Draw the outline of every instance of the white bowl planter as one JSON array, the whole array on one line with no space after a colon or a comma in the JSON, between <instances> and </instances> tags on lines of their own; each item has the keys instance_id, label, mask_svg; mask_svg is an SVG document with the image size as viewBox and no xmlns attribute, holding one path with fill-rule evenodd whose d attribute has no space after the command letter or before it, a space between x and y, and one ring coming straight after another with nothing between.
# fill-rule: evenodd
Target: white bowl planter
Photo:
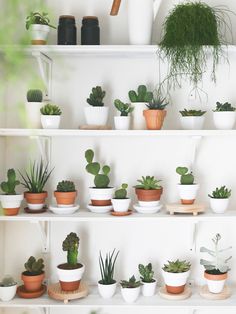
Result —
<instances>
[{"instance_id":1,"label":"white bowl planter","mask_svg":"<svg viewBox=\"0 0 236 314\"><path fill-rule=\"evenodd\" d=\"M50 31L50 27L47 25L36 24L32 24L30 27L31 34L32 40L32 44L46 44L48 35Z\"/></svg>"},{"instance_id":2,"label":"white bowl planter","mask_svg":"<svg viewBox=\"0 0 236 314\"><path fill-rule=\"evenodd\" d=\"M42 106L42 102L26 102L25 104L27 120L27 124L28 124L30 128L41 128L41 115L40 110Z\"/></svg>"},{"instance_id":3,"label":"white bowl planter","mask_svg":"<svg viewBox=\"0 0 236 314\"><path fill-rule=\"evenodd\" d=\"M185 285L186 285L190 272L190 270L186 272L180 273L173 273L167 272L163 270L162 272L164 279L165 285L167 286L167 290L168 292L168 287L173 288L174 291L176 288L176 292L175 293L177 294L180 292L177 292L180 288L181 291L181 286L183 290ZM175 292L171 292L173 293Z\"/></svg>"},{"instance_id":4,"label":"white bowl planter","mask_svg":"<svg viewBox=\"0 0 236 314\"><path fill-rule=\"evenodd\" d=\"M154 280L154 281L149 283L145 282L142 281L142 286L141 288L143 296L153 296L155 293L156 289L156 285L157 283L155 279Z\"/></svg>"},{"instance_id":5,"label":"white bowl planter","mask_svg":"<svg viewBox=\"0 0 236 314\"><path fill-rule=\"evenodd\" d=\"M99 293L102 298L107 299L112 298L116 291L117 284L116 282L112 284L106 285L102 284L98 282L98 289Z\"/></svg>"},{"instance_id":6,"label":"white bowl planter","mask_svg":"<svg viewBox=\"0 0 236 314\"><path fill-rule=\"evenodd\" d=\"M90 199L93 200L110 200L112 199L113 191L114 193L114 188L95 188L91 187L90 189L89 187L89 191Z\"/></svg>"},{"instance_id":7,"label":"white bowl planter","mask_svg":"<svg viewBox=\"0 0 236 314\"><path fill-rule=\"evenodd\" d=\"M86 122L88 125L92 125L103 126L107 124L109 109L108 107L102 106L88 106L84 108L84 110Z\"/></svg>"},{"instance_id":8,"label":"white bowl planter","mask_svg":"<svg viewBox=\"0 0 236 314\"><path fill-rule=\"evenodd\" d=\"M182 204L193 204L196 198L197 193L199 188L199 185L197 184L188 185L178 184L177 186L179 194L181 201Z\"/></svg>"},{"instance_id":9,"label":"white bowl planter","mask_svg":"<svg viewBox=\"0 0 236 314\"><path fill-rule=\"evenodd\" d=\"M136 103L131 103L131 105L134 109L131 115L132 115L132 129L139 130L145 130L146 128L146 123L145 119L143 115L143 111L147 109L147 106L145 106L149 103L141 102L134 102Z\"/></svg>"},{"instance_id":10,"label":"white bowl planter","mask_svg":"<svg viewBox=\"0 0 236 314\"><path fill-rule=\"evenodd\" d=\"M160 201L138 201L139 205L139 206L144 207L156 207L160 206Z\"/></svg>"},{"instance_id":11,"label":"white bowl planter","mask_svg":"<svg viewBox=\"0 0 236 314\"><path fill-rule=\"evenodd\" d=\"M223 214L227 209L229 204L229 200L228 198L224 199L210 198L210 205L213 212L217 214Z\"/></svg>"},{"instance_id":12,"label":"white bowl planter","mask_svg":"<svg viewBox=\"0 0 236 314\"><path fill-rule=\"evenodd\" d=\"M205 117L203 116L181 116L180 118L182 129L187 130L199 130L203 129L204 121L205 121Z\"/></svg>"},{"instance_id":13,"label":"white bowl planter","mask_svg":"<svg viewBox=\"0 0 236 314\"><path fill-rule=\"evenodd\" d=\"M20 195L0 195L0 199L2 206L2 208L7 209L16 209L20 208L21 204L22 201L24 197L23 194L18 194Z\"/></svg>"},{"instance_id":14,"label":"white bowl planter","mask_svg":"<svg viewBox=\"0 0 236 314\"><path fill-rule=\"evenodd\" d=\"M118 130L129 130L130 128L130 117L128 116L116 116L114 117L114 121L115 129Z\"/></svg>"},{"instance_id":15,"label":"white bowl planter","mask_svg":"<svg viewBox=\"0 0 236 314\"><path fill-rule=\"evenodd\" d=\"M141 288L140 287L132 288L122 288L121 286L121 292L122 296L127 303L132 303L136 301L139 296Z\"/></svg>"},{"instance_id":16,"label":"white bowl planter","mask_svg":"<svg viewBox=\"0 0 236 314\"><path fill-rule=\"evenodd\" d=\"M113 206L114 211L117 212L127 212L129 209L129 205L130 207L131 200L130 198L122 199L114 199L114 197L111 201Z\"/></svg>"},{"instance_id":17,"label":"white bowl planter","mask_svg":"<svg viewBox=\"0 0 236 314\"><path fill-rule=\"evenodd\" d=\"M59 129L61 118L61 116L59 115L41 115L41 122L43 129Z\"/></svg>"},{"instance_id":18,"label":"white bowl planter","mask_svg":"<svg viewBox=\"0 0 236 314\"><path fill-rule=\"evenodd\" d=\"M208 288L211 293L215 293L216 294L221 293L224 287L227 277L227 273L223 274L215 275L209 274L205 272L204 271L204 276L207 282Z\"/></svg>"},{"instance_id":19,"label":"white bowl planter","mask_svg":"<svg viewBox=\"0 0 236 314\"><path fill-rule=\"evenodd\" d=\"M234 111L224 111L226 112L220 111L222 112L213 112L213 118L216 129L220 129L224 130L229 129L233 129L235 122L236 116L236 112Z\"/></svg>"},{"instance_id":20,"label":"white bowl planter","mask_svg":"<svg viewBox=\"0 0 236 314\"><path fill-rule=\"evenodd\" d=\"M0 285L0 300L4 302L8 302L12 300L15 297L17 288L17 284L15 284L15 285L7 287L1 287Z\"/></svg>"}]
</instances>

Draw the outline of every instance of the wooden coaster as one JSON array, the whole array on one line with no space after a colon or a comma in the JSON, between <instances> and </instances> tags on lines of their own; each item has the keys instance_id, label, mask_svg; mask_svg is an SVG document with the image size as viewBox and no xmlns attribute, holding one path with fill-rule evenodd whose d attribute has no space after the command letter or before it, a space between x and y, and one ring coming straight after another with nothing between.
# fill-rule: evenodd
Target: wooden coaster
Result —
<instances>
[{"instance_id":1,"label":"wooden coaster","mask_svg":"<svg viewBox=\"0 0 236 314\"><path fill-rule=\"evenodd\" d=\"M127 216L132 214L132 210L129 210L125 212L115 212L113 209L111 212L111 215L115 216L119 216L119 217L123 216Z\"/></svg>"},{"instance_id":2,"label":"wooden coaster","mask_svg":"<svg viewBox=\"0 0 236 314\"><path fill-rule=\"evenodd\" d=\"M170 212L171 215L173 215L176 213L188 214L192 214L195 216L199 214L199 213L203 213L205 210L205 206L202 204L198 204L184 205L179 203L176 203L172 204L166 204L166 208L168 212Z\"/></svg>"},{"instance_id":3,"label":"wooden coaster","mask_svg":"<svg viewBox=\"0 0 236 314\"><path fill-rule=\"evenodd\" d=\"M71 300L73 300L83 298L87 296L88 294L88 287L85 283L81 282L78 290L68 292L66 291L61 290L61 288L60 283L53 284L48 287L48 295L52 298L58 300L62 300L66 304Z\"/></svg>"},{"instance_id":4,"label":"wooden coaster","mask_svg":"<svg viewBox=\"0 0 236 314\"><path fill-rule=\"evenodd\" d=\"M29 207L24 208L24 210L26 213L37 214L43 213L47 211L47 206L44 206L42 209L38 210L32 210L28 208Z\"/></svg>"},{"instance_id":5,"label":"wooden coaster","mask_svg":"<svg viewBox=\"0 0 236 314\"><path fill-rule=\"evenodd\" d=\"M79 126L79 129L84 130L110 130L112 129L111 126L103 125L104 126L94 125L83 125Z\"/></svg>"},{"instance_id":6,"label":"wooden coaster","mask_svg":"<svg viewBox=\"0 0 236 314\"><path fill-rule=\"evenodd\" d=\"M31 44L34 45L46 45L46 41L44 40L31 40Z\"/></svg>"},{"instance_id":7,"label":"wooden coaster","mask_svg":"<svg viewBox=\"0 0 236 314\"><path fill-rule=\"evenodd\" d=\"M224 288L222 292L217 294L213 293L210 292L207 285L203 285L205 286L200 287L200 291L199 292L200 296L206 299L211 300L224 300L230 297L231 295L231 290L228 286L224 286Z\"/></svg>"},{"instance_id":8,"label":"wooden coaster","mask_svg":"<svg viewBox=\"0 0 236 314\"><path fill-rule=\"evenodd\" d=\"M188 286L186 286L184 292L180 294L174 294L168 293L165 286L164 286L159 289L159 295L163 298L167 299L168 300L184 300L190 297L192 293L191 288Z\"/></svg>"},{"instance_id":9,"label":"wooden coaster","mask_svg":"<svg viewBox=\"0 0 236 314\"><path fill-rule=\"evenodd\" d=\"M47 288L45 285L42 285L40 290L35 292L30 292L25 289L24 285L17 287L17 295L21 298L29 299L36 298L40 297L46 292Z\"/></svg>"}]
</instances>

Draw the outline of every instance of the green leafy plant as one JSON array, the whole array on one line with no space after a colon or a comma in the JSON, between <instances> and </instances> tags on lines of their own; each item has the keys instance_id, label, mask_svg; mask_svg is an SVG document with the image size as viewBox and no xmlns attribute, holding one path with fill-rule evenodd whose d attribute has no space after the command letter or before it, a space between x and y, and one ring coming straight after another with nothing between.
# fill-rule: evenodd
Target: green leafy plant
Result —
<instances>
[{"instance_id":1,"label":"green leafy plant","mask_svg":"<svg viewBox=\"0 0 236 314\"><path fill-rule=\"evenodd\" d=\"M41 90L35 89L31 89L33 90L28 90L27 95L27 101L30 102L42 102L43 98L43 94Z\"/></svg>"},{"instance_id":2,"label":"green leafy plant","mask_svg":"<svg viewBox=\"0 0 236 314\"><path fill-rule=\"evenodd\" d=\"M221 199L228 199L231 195L231 190L227 189L226 186L221 186L220 188L216 188L212 193L212 195L208 194L208 195L210 198Z\"/></svg>"},{"instance_id":3,"label":"green leafy plant","mask_svg":"<svg viewBox=\"0 0 236 314\"><path fill-rule=\"evenodd\" d=\"M62 247L63 251L66 251L67 253L67 263L70 268L73 268L77 266L78 250L79 246L79 242L80 240L76 233L72 232L69 234L68 234L66 238L63 242Z\"/></svg>"},{"instance_id":4,"label":"green leafy plant","mask_svg":"<svg viewBox=\"0 0 236 314\"><path fill-rule=\"evenodd\" d=\"M135 276L133 275L128 281L124 280L123 279L120 283L122 288L136 288L141 286L142 284L141 282L136 280Z\"/></svg>"},{"instance_id":5,"label":"green leafy plant","mask_svg":"<svg viewBox=\"0 0 236 314\"><path fill-rule=\"evenodd\" d=\"M58 116L62 114L61 110L57 105L47 104L43 106L40 110L41 114L44 115L54 115Z\"/></svg>"},{"instance_id":6,"label":"green leafy plant","mask_svg":"<svg viewBox=\"0 0 236 314\"><path fill-rule=\"evenodd\" d=\"M99 264L101 276L102 279L98 282L101 284L105 285L109 285L115 283L114 277L114 273L115 265L119 252L118 251L115 255L115 248L112 253L107 253L105 259L103 257L100 251L99 260Z\"/></svg>"},{"instance_id":7,"label":"green leafy plant","mask_svg":"<svg viewBox=\"0 0 236 314\"><path fill-rule=\"evenodd\" d=\"M140 277L142 281L146 283L150 283L156 281L153 279L154 273L154 271L152 269L152 264L150 263L147 265L139 264L138 269L139 267L139 272L141 276L142 277Z\"/></svg>"},{"instance_id":8,"label":"green leafy plant","mask_svg":"<svg viewBox=\"0 0 236 314\"><path fill-rule=\"evenodd\" d=\"M165 110L166 106L169 104L164 97L163 99L162 97L157 95L158 96L153 97L153 98L146 107L150 110Z\"/></svg>"},{"instance_id":9,"label":"green leafy plant","mask_svg":"<svg viewBox=\"0 0 236 314\"><path fill-rule=\"evenodd\" d=\"M129 105L131 104L121 102L119 99L116 99L114 102L114 104L117 110L122 114L119 115L124 116L128 116L129 114L130 113L135 109Z\"/></svg>"},{"instance_id":10,"label":"green leafy plant","mask_svg":"<svg viewBox=\"0 0 236 314\"><path fill-rule=\"evenodd\" d=\"M29 16L27 16L26 21L26 27L27 31L29 29L31 25L36 24L47 25L52 28L56 29L56 27L50 24L50 20L48 16L48 13L42 12L43 13L35 12L31 12Z\"/></svg>"},{"instance_id":11,"label":"green leafy plant","mask_svg":"<svg viewBox=\"0 0 236 314\"><path fill-rule=\"evenodd\" d=\"M183 111L179 111L180 113L183 117L190 116L203 116L206 112L207 111L197 110L192 109L190 110L184 109Z\"/></svg>"},{"instance_id":12,"label":"green leafy plant","mask_svg":"<svg viewBox=\"0 0 236 314\"><path fill-rule=\"evenodd\" d=\"M224 103L217 102L216 105L216 109L212 111L215 111L213 112L228 111L235 111L236 109L235 107L231 107L233 106L229 103L228 102Z\"/></svg>"},{"instance_id":13,"label":"green leafy plant","mask_svg":"<svg viewBox=\"0 0 236 314\"><path fill-rule=\"evenodd\" d=\"M190 173L187 167L177 167L176 170L177 174L179 174L181 176L180 181L181 184L184 185L190 185L194 184L194 177L191 171Z\"/></svg>"},{"instance_id":14,"label":"green leafy plant","mask_svg":"<svg viewBox=\"0 0 236 314\"><path fill-rule=\"evenodd\" d=\"M181 261L178 259L175 261L168 261L168 264L164 264L163 268L162 268L165 272L176 273L181 273L186 272L190 270L191 266L190 262L188 262L185 260Z\"/></svg>"},{"instance_id":15,"label":"green leafy plant","mask_svg":"<svg viewBox=\"0 0 236 314\"><path fill-rule=\"evenodd\" d=\"M154 176L145 176L147 177L142 176L142 177L143 178L136 181L140 183L134 187L138 189L152 190L161 189L159 182L161 182L161 180L156 180Z\"/></svg>"},{"instance_id":16,"label":"green leafy plant","mask_svg":"<svg viewBox=\"0 0 236 314\"><path fill-rule=\"evenodd\" d=\"M121 188L115 191L115 199L126 199L127 197L127 192L128 184L124 183L121 186Z\"/></svg>"},{"instance_id":17,"label":"green leafy plant","mask_svg":"<svg viewBox=\"0 0 236 314\"><path fill-rule=\"evenodd\" d=\"M147 87L144 85L139 85L138 88L137 92L133 90L129 91L129 97L130 101L134 103L137 102L145 102L150 103L153 98L153 93L149 91L147 91Z\"/></svg>"},{"instance_id":18,"label":"green leafy plant","mask_svg":"<svg viewBox=\"0 0 236 314\"><path fill-rule=\"evenodd\" d=\"M34 276L42 274L44 271L44 260L41 258L37 260L36 259L35 257L31 256L24 265L26 272L26 274L30 276Z\"/></svg>"},{"instance_id":19,"label":"green leafy plant","mask_svg":"<svg viewBox=\"0 0 236 314\"><path fill-rule=\"evenodd\" d=\"M0 283L0 287L8 287L15 286L17 284L15 280L10 276L5 276Z\"/></svg>"},{"instance_id":20,"label":"green leafy plant","mask_svg":"<svg viewBox=\"0 0 236 314\"><path fill-rule=\"evenodd\" d=\"M106 188L109 186L110 180L108 176L108 175L110 172L110 167L106 165L105 164L102 168L102 173L99 173L101 168L101 165L97 162L93 162L94 154L93 150L90 149L85 152L85 157L88 164L87 163L86 168L87 172L93 175L94 175L94 183L96 188Z\"/></svg>"},{"instance_id":21,"label":"green leafy plant","mask_svg":"<svg viewBox=\"0 0 236 314\"><path fill-rule=\"evenodd\" d=\"M76 191L74 182L65 180L62 181L57 184L57 188L56 191L59 192L72 192Z\"/></svg>"},{"instance_id":22,"label":"green leafy plant","mask_svg":"<svg viewBox=\"0 0 236 314\"><path fill-rule=\"evenodd\" d=\"M100 107L104 106L103 100L106 94L106 92L102 90L103 89L99 86L95 86L97 87L92 88L92 92L87 100L87 103L92 106L96 107Z\"/></svg>"},{"instance_id":23,"label":"green leafy plant","mask_svg":"<svg viewBox=\"0 0 236 314\"><path fill-rule=\"evenodd\" d=\"M18 180L16 180L16 174L14 169L8 169L7 174L7 181L2 182L1 184L1 188L3 192L7 195L15 195L16 193L15 189L17 185L20 185L20 181Z\"/></svg>"},{"instance_id":24,"label":"green leafy plant","mask_svg":"<svg viewBox=\"0 0 236 314\"><path fill-rule=\"evenodd\" d=\"M228 261L233 257L231 256L225 259L224 253L229 250L233 247L229 247L225 249L219 249L219 241L221 240L221 236L220 234L216 234L216 235L212 240L214 245L214 249L213 250L203 247L200 248L200 252L204 253L208 253L210 255L211 259L210 261L203 259L200 260L200 264L203 265L207 273L212 274L216 274L214 275L225 273L229 271L230 269L228 265L227 266Z\"/></svg>"}]
</instances>

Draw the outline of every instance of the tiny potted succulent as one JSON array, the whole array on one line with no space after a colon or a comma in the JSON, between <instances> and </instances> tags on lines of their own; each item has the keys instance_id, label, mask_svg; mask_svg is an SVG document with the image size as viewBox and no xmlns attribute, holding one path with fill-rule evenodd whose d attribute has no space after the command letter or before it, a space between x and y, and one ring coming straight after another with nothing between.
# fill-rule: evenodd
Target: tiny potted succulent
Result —
<instances>
[{"instance_id":1,"label":"tiny potted succulent","mask_svg":"<svg viewBox=\"0 0 236 314\"><path fill-rule=\"evenodd\" d=\"M119 189L115 191L115 197L111 200L113 207L114 211L117 212L127 212L129 209L130 204L131 200L130 198L127 198L127 192L128 184L124 183L123 183Z\"/></svg>"},{"instance_id":2,"label":"tiny potted succulent","mask_svg":"<svg viewBox=\"0 0 236 314\"><path fill-rule=\"evenodd\" d=\"M212 209L214 213L220 214L224 213L227 209L229 204L229 199L231 195L231 190L230 190L224 186L219 187L221 188L217 188L212 192L211 196L209 193L210 201L211 209Z\"/></svg>"},{"instance_id":3,"label":"tiny potted succulent","mask_svg":"<svg viewBox=\"0 0 236 314\"><path fill-rule=\"evenodd\" d=\"M46 129L58 129L60 125L61 117L62 112L58 106L50 104L46 104L40 109L41 115L41 123L43 128Z\"/></svg>"},{"instance_id":4,"label":"tiny potted succulent","mask_svg":"<svg viewBox=\"0 0 236 314\"><path fill-rule=\"evenodd\" d=\"M164 267L161 269L164 271L162 271L167 292L173 294L180 294L184 292L185 286L190 273L191 264L185 260L181 262L178 258L176 261L168 261L168 264L164 264Z\"/></svg>"},{"instance_id":5,"label":"tiny potted succulent","mask_svg":"<svg viewBox=\"0 0 236 314\"><path fill-rule=\"evenodd\" d=\"M125 103L124 103L118 99L117 98L114 102L114 104L116 108L120 113L120 116L115 116L114 119L115 129L118 130L129 130L130 128L130 118L129 114L135 109L129 105L131 104Z\"/></svg>"},{"instance_id":6,"label":"tiny potted succulent","mask_svg":"<svg viewBox=\"0 0 236 314\"><path fill-rule=\"evenodd\" d=\"M68 234L62 245L62 249L67 252L67 263L61 264L57 266L57 271L60 283L61 289L64 291L74 291L79 289L81 279L85 270L85 266L77 261L78 257L79 240L80 240L76 233L70 232L72 233Z\"/></svg>"},{"instance_id":7,"label":"tiny potted succulent","mask_svg":"<svg viewBox=\"0 0 236 314\"><path fill-rule=\"evenodd\" d=\"M102 90L101 86L97 86L93 88L92 89L92 93L91 91L89 98L87 99L87 103L91 105L84 108L86 123L89 125L98 126L104 126L107 124L109 109L109 107L105 106L104 105L103 100L106 94L106 92Z\"/></svg>"},{"instance_id":8,"label":"tiny potted succulent","mask_svg":"<svg viewBox=\"0 0 236 314\"><path fill-rule=\"evenodd\" d=\"M1 195L0 194L0 199L4 213L7 216L17 215L19 212L22 200L23 200L23 194L16 194L15 187L21 183L16 178L16 174L14 169L8 169L7 174L7 181L2 182L1 185L1 190L5 193Z\"/></svg>"},{"instance_id":9,"label":"tiny potted succulent","mask_svg":"<svg viewBox=\"0 0 236 314\"><path fill-rule=\"evenodd\" d=\"M141 285L142 285L141 281L137 281L134 275L128 280L129 281L123 280L120 282L121 288L121 292L122 296L127 303L132 303L136 301L140 293Z\"/></svg>"},{"instance_id":10,"label":"tiny potted succulent","mask_svg":"<svg viewBox=\"0 0 236 314\"><path fill-rule=\"evenodd\" d=\"M236 113L236 108L234 107L229 103L228 102L224 103L217 102L216 104L216 108L217 109L213 110L213 117L214 123L216 128L219 129L225 130L226 129L233 129L234 125L235 125Z\"/></svg>"},{"instance_id":11,"label":"tiny potted succulent","mask_svg":"<svg viewBox=\"0 0 236 314\"><path fill-rule=\"evenodd\" d=\"M43 94L41 90L37 89L32 89L27 91L27 101L25 105L26 109L27 123L29 127L34 128L41 128L41 120L40 109L42 106L43 98Z\"/></svg>"},{"instance_id":12,"label":"tiny potted succulent","mask_svg":"<svg viewBox=\"0 0 236 314\"><path fill-rule=\"evenodd\" d=\"M203 129L205 118L204 114L205 116L206 111L191 109L189 110L185 109L181 111L179 111L181 115L180 122L181 120L181 125L184 130L199 130Z\"/></svg>"},{"instance_id":13,"label":"tiny potted succulent","mask_svg":"<svg viewBox=\"0 0 236 314\"><path fill-rule=\"evenodd\" d=\"M214 245L214 249L213 250L203 247L200 248L200 252L209 254L211 259L210 261L203 259L200 260L200 264L204 266L205 269L204 276L207 282L208 288L210 292L216 294L221 293L224 287L226 280L228 276L228 272L230 269L228 265L227 266L228 261L233 257L231 256L227 258L226 258L224 253L232 248L233 247L231 247L224 249L219 249L219 241L221 240L221 236L220 234L216 234L216 235L212 240Z\"/></svg>"},{"instance_id":14,"label":"tiny potted succulent","mask_svg":"<svg viewBox=\"0 0 236 314\"><path fill-rule=\"evenodd\" d=\"M40 291L43 281L45 277L44 266L44 262L42 258L41 258L37 260L36 259L35 257L31 256L24 265L25 269L21 276L22 280L24 283L25 290L28 292L35 292Z\"/></svg>"},{"instance_id":15,"label":"tiny potted succulent","mask_svg":"<svg viewBox=\"0 0 236 314\"><path fill-rule=\"evenodd\" d=\"M35 160L34 162L30 164L30 168L29 171L25 171L25 175L24 175L20 172L19 172L22 179L22 183L21 184L28 190L24 194L28 207L31 210L36 210L34 211L42 210L45 204L45 201L48 195L48 194L44 189L45 185L49 178L52 172L53 171L48 169L48 164L44 165L42 159L38 164Z\"/></svg>"},{"instance_id":16,"label":"tiny potted succulent","mask_svg":"<svg viewBox=\"0 0 236 314\"><path fill-rule=\"evenodd\" d=\"M31 12L29 16L27 16L26 21L26 29L31 31L31 34L32 38L31 43L35 45L45 45L47 41L48 33L49 35L50 28L52 28L56 29L56 27L50 24L50 19L49 21L48 13L42 12L42 14L38 12Z\"/></svg>"},{"instance_id":17,"label":"tiny potted succulent","mask_svg":"<svg viewBox=\"0 0 236 314\"><path fill-rule=\"evenodd\" d=\"M146 207L154 206L158 205L162 194L163 193L163 189L161 185L158 183L162 180L158 180L153 176L145 176L147 177L142 176L142 179L136 180L139 184L135 186L135 192L137 196L139 203L140 206L148 206Z\"/></svg>"},{"instance_id":18,"label":"tiny potted succulent","mask_svg":"<svg viewBox=\"0 0 236 314\"><path fill-rule=\"evenodd\" d=\"M145 118L144 120L143 112L146 108L146 105L152 101L153 97L153 93L147 90L147 88L145 85L141 85L139 86L138 87L137 92L133 90L129 91L129 98L131 102L131 104L134 109L132 115L132 128L138 130L142 130L146 129Z\"/></svg>"},{"instance_id":19,"label":"tiny potted succulent","mask_svg":"<svg viewBox=\"0 0 236 314\"><path fill-rule=\"evenodd\" d=\"M5 276L0 283L0 300L4 302L8 302L12 300L15 296L17 288L17 284L14 279L10 276Z\"/></svg>"},{"instance_id":20,"label":"tiny potted succulent","mask_svg":"<svg viewBox=\"0 0 236 314\"><path fill-rule=\"evenodd\" d=\"M115 248L112 253L108 253L104 259L100 251L99 260L99 264L101 276L101 280L98 281L98 289L99 293L104 299L108 299L112 297L115 294L117 283L114 279L115 264L119 253L118 251L115 255Z\"/></svg>"},{"instance_id":21,"label":"tiny potted succulent","mask_svg":"<svg viewBox=\"0 0 236 314\"><path fill-rule=\"evenodd\" d=\"M77 190L76 190L74 182L65 180L63 180L57 184L57 188L55 192L54 190L54 196L55 196L58 207L70 207L74 206L76 197L77 195Z\"/></svg>"},{"instance_id":22,"label":"tiny potted succulent","mask_svg":"<svg viewBox=\"0 0 236 314\"><path fill-rule=\"evenodd\" d=\"M199 190L199 185L194 183L194 177L191 171L190 173L187 167L177 167L176 170L177 174L181 175L180 176L180 184L177 185L181 201L182 204L186 205L190 205L194 203L197 194L198 188Z\"/></svg>"},{"instance_id":23,"label":"tiny potted succulent","mask_svg":"<svg viewBox=\"0 0 236 314\"><path fill-rule=\"evenodd\" d=\"M143 296L152 296L155 294L156 284L157 284L156 279L153 278L154 274L154 272L152 268L152 264L150 263L146 265L146 266L142 264L138 264L140 265L138 266L141 280L142 284L142 292Z\"/></svg>"}]
</instances>

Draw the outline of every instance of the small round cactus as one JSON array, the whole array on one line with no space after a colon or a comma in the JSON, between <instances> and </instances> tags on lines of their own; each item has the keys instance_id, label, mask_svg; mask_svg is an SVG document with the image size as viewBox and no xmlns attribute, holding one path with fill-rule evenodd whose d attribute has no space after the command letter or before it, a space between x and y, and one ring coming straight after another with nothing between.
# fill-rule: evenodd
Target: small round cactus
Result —
<instances>
[{"instance_id":1,"label":"small round cactus","mask_svg":"<svg viewBox=\"0 0 236 314\"><path fill-rule=\"evenodd\" d=\"M42 102L43 98L43 94L41 90L35 89L31 89L33 90L28 90L27 95L27 101L30 102Z\"/></svg>"},{"instance_id":2,"label":"small round cactus","mask_svg":"<svg viewBox=\"0 0 236 314\"><path fill-rule=\"evenodd\" d=\"M75 190L75 184L71 181L64 180L60 182L57 185L57 192L74 192Z\"/></svg>"}]
</instances>

